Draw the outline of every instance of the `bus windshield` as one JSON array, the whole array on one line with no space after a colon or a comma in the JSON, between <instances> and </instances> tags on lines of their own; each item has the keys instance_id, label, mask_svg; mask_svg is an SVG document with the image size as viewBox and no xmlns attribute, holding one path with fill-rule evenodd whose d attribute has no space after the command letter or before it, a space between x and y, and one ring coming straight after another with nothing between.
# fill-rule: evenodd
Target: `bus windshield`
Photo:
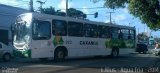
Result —
<instances>
[{"instance_id":1,"label":"bus windshield","mask_svg":"<svg viewBox=\"0 0 160 73\"><path fill-rule=\"evenodd\" d=\"M29 42L30 36L29 32L30 28L30 23L22 17L18 17L15 24L14 25L14 36L13 43L16 48L22 48L20 49L27 48Z\"/></svg>"}]
</instances>

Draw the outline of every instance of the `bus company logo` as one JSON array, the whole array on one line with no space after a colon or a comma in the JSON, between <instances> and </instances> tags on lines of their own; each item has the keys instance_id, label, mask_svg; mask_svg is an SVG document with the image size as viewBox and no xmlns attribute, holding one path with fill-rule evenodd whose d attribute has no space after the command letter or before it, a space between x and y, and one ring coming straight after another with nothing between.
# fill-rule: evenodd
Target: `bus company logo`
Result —
<instances>
[{"instance_id":1,"label":"bus company logo","mask_svg":"<svg viewBox=\"0 0 160 73\"><path fill-rule=\"evenodd\" d=\"M53 42L54 46L61 45L65 44L64 43L62 36L55 36L53 40Z\"/></svg>"},{"instance_id":2,"label":"bus company logo","mask_svg":"<svg viewBox=\"0 0 160 73\"><path fill-rule=\"evenodd\" d=\"M98 45L98 42L96 41L80 41L80 45Z\"/></svg>"}]
</instances>

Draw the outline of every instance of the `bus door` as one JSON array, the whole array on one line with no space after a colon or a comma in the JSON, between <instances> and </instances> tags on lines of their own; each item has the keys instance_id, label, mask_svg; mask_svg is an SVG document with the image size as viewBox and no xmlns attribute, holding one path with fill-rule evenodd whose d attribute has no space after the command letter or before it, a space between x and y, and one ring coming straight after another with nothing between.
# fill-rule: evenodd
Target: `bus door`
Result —
<instances>
[{"instance_id":1,"label":"bus door","mask_svg":"<svg viewBox=\"0 0 160 73\"><path fill-rule=\"evenodd\" d=\"M33 24L32 29L33 27L32 31L32 35L33 39L31 45L32 45L31 49L32 47L32 57L35 58L33 57L37 58L41 58L52 57L53 55L53 49L51 48L52 44L51 46L51 39L50 41L51 37L51 23L49 21L45 21L37 20L33 22Z\"/></svg>"}]
</instances>

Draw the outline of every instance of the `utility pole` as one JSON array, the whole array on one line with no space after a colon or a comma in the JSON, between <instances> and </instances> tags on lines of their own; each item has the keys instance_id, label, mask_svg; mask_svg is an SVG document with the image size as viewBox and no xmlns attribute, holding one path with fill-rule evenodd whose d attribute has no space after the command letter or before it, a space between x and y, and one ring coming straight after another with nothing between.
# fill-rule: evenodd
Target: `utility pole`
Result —
<instances>
[{"instance_id":1,"label":"utility pole","mask_svg":"<svg viewBox=\"0 0 160 73\"><path fill-rule=\"evenodd\" d=\"M139 27L138 29L138 35L139 33Z\"/></svg>"},{"instance_id":2,"label":"utility pole","mask_svg":"<svg viewBox=\"0 0 160 73\"><path fill-rule=\"evenodd\" d=\"M68 16L68 0L66 0L66 16Z\"/></svg>"},{"instance_id":3,"label":"utility pole","mask_svg":"<svg viewBox=\"0 0 160 73\"><path fill-rule=\"evenodd\" d=\"M145 23L144 25L144 32L146 32Z\"/></svg>"},{"instance_id":4,"label":"utility pole","mask_svg":"<svg viewBox=\"0 0 160 73\"><path fill-rule=\"evenodd\" d=\"M113 12L105 12L110 14L110 24L112 23L112 19L111 21L112 17L112 13L115 13Z\"/></svg>"},{"instance_id":5,"label":"utility pole","mask_svg":"<svg viewBox=\"0 0 160 73\"><path fill-rule=\"evenodd\" d=\"M29 8L30 12L34 12L33 5L33 0L30 0L29 5L30 10Z\"/></svg>"}]
</instances>

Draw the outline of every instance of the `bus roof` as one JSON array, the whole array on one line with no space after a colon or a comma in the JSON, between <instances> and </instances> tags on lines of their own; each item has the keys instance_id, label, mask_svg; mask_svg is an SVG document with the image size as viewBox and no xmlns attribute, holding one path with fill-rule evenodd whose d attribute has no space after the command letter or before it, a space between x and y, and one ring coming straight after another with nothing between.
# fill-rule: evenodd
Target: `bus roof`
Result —
<instances>
[{"instance_id":1,"label":"bus roof","mask_svg":"<svg viewBox=\"0 0 160 73\"><path fill-rule=\"evenodd\" d=\"M114 27L123 28L131 29L135 29L135 27L121 25L113 24L115 23L109 24L111 23L98 22L85 19L78 18L68 17L62 16L52 15L46 14L35 12L31 13L26 13L19 15L22 16L20 15L33 14L31 15L35 18L46 20L51 19L63 20L67 21L71 21L85 23L91 24L102 25Z\"/></svg>"}]
</instances>

